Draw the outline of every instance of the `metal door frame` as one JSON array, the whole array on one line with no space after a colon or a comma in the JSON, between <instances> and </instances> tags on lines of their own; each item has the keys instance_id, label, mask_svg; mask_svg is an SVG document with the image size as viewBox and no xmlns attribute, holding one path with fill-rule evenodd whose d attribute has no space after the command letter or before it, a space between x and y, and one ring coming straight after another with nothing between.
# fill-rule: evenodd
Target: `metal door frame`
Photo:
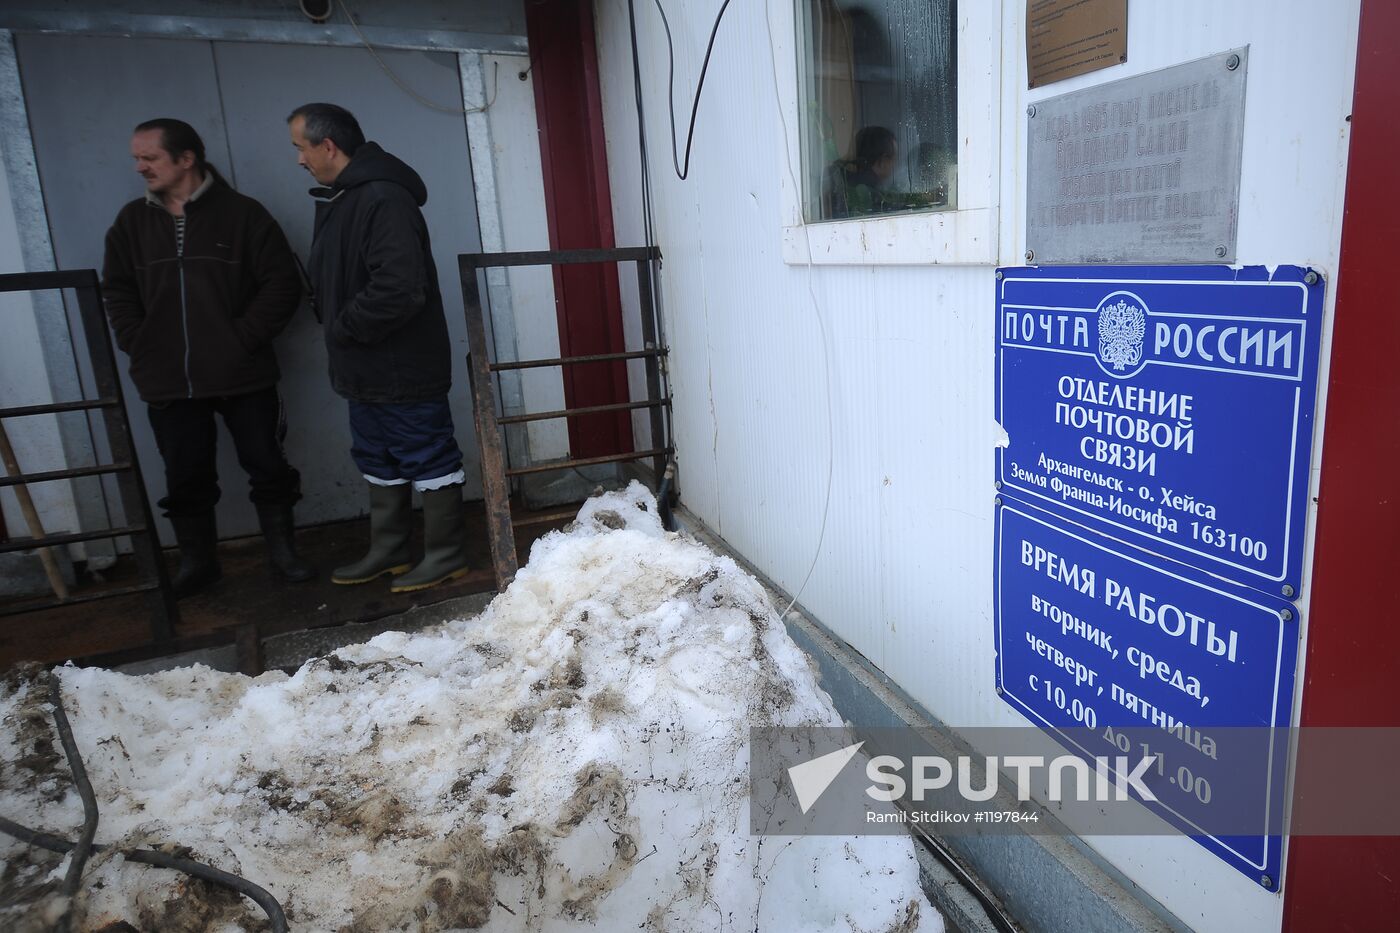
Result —
<instances>
[{"instance_id":1,"label":"metal door frame","mask_svg":"<svg viewBox=\"0 0 1400 933\"><path fill-rule=\"evenodd\" d=\"M174 17L125 13L81 14L40 11L0 11L0 153L10 191L23 264L22 272L38 273L58 269L39 172L14 37L18 33L91 37L180 39L207 42L241 42L340 47L363 47L361 36L350 25L238 19L231 17ZM526 36L365 26L360 31L376 48L455 53L463 99L468 110L484 103L483 54L528 54ZM60 293L35 292L32 302L52 398L77 398L84 394L80 376L71 364L79 352L73 341L71 320ZM80 529L102 528L108 520L107 490L95 485L87 491L72 488ZM85 462L94 456L96 443L84 425L61 419L59 428L65 463ZM489 186L473 183L480 239L486 247L480 218L499 216L494 178ZM484 112L464 116L469 151L484 127ZM503 338L514 347L514 320L497 329L491 320L493 344ZM95 550L114 559L116 549L100 544ZM509 294L492 296L508 304Z\"/></svg>"}]
</instances>

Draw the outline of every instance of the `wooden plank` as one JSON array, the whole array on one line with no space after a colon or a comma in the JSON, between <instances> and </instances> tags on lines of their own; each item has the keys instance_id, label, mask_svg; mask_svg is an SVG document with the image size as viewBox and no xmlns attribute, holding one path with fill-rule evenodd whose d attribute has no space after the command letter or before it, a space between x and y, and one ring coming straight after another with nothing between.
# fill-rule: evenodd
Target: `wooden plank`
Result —
<instances>
[{"instance_id":1,"label":"wooden plank","mask_svg":"<svg viewBox=\"0 0 1400 933\"><path fill-rule=\"evenodd\" d=\"M514 578L518 570L510 511L509 491L502 437L497 421L495 397L486 342L483 314L475 268L464 261L460 265L469 352L467 360L472 394L474 421L478 440L488 535L498 591L503 591Z\"/></svg>"}]
</instances>

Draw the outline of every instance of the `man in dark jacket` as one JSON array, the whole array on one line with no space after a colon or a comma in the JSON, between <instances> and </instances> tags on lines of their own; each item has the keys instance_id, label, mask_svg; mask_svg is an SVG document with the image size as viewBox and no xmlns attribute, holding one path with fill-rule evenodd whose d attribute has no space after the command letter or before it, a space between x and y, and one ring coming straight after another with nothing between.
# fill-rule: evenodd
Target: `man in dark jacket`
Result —
<instances>
[{"instance_id":1,"label":"man in dark jacket","mask_svg":"<svg viewBox=\"0 0 1400 933\"><path fill-rule=\"evenodd\" d=\"M318 305L322 309L332 388L348 400L353 458L369 485L371 545L365 558L334 571L332 580L342 584L364 583L386 574L395 576L393 592L423 589L467 572L461 490L464 477L447 395L451 382L450 342L427 227L420 210L427 198L426 188L415 170L365 138L351 113L333 104L314 103L297 108L287 120L300 163L321 186L310 191L318 199L309 268ZM425 528L425 555L410 569L411 498L414 487L422 493Z\"/></svg>"},{"instance_id":2,"label":"man in dark jacket","mask_svg":"<svg viewBox=\"0 0 1400 933\"><path fill-rule=\"evenodd\" d=\"M295 260L281 229L260 203L231 189L205 158L203 142L189 123L159 118L136 126L130 145L136 169L146 183L146 195L123 206L106 237L102 287L106 309L119 348L130 356L130 375L144 401L165 468L167 494L160 502L175 529L182 562L173 583L178 597L193 593L220 578L214 508L220 496L216 467L216 413L222 416L250 482L250 497L257 510L273 570L297 583L311 578L314 570L296 554L292 540L292 506L300 498L299 473L288 464L282 445L286 422L276 385L280 376L271 343L297 309L303 291Z\"/></svg>"}]
</instances>

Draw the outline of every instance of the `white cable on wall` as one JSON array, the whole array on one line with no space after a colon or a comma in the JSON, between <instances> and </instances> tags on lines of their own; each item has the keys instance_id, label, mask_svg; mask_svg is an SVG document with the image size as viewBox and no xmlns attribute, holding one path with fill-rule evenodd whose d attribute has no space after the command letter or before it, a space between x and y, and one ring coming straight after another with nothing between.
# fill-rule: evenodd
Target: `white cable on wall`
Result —
<instances>
[{"instance_id":1,"label":"white cable on wall","mask_svg":"<svg viewBox=\"0 0 1400 933\"><path fill-rule=\"evenodd\" d=\"M805 576L782 613L783 618L790 612L805 589L817 565L824 543L832 492L834 464L834 433L831 388L831 365L829 340L820 302L813 286L813 270L814 264L809 231L805 218L801 226L806 250L806 284L821 338L826 409L827 435L827 463L823 501L818 539L812 559ZM792 161L790 129L783 104L769 4L765 1L764 16L767 33L775 102L783 129L783 148L789 180L799 197L801 192Z\"/></svg>"}]
</instances>

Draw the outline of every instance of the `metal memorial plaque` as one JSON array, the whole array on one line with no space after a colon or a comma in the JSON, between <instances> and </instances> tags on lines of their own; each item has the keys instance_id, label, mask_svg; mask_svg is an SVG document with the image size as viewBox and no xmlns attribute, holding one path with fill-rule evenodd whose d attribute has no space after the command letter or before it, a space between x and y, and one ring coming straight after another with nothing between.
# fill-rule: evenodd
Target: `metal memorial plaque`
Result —
<instances>
[{"instance_id":1,"label":"metal memorial plaque","mask_svg":"<svg viewBox=\"0 0 1400 933\"><path fill-rule=\"evenodd\" d=\"M1006 268L997 283L996 417L1010 440L998 453L996 478L1002 495L1017 498L1152 555L1279 596L1293 597L1300 587L1325 282L1313 269L1287 265L1275 267L1169 266Z\"/></svg>"},{"instance_id":2,"label":"metal memorial plaque","mask_svg":"<svg viewBox=\"0 0 1400 933\"><path fill-rule=\"evenodd\" d=\"M1248 48L1241 49L1040 101L1028 108L1027 231L1028 261L1035 264L1109 262L1175 263L1230 262L1235 260Z\"/></svg>"}]
</instances>

